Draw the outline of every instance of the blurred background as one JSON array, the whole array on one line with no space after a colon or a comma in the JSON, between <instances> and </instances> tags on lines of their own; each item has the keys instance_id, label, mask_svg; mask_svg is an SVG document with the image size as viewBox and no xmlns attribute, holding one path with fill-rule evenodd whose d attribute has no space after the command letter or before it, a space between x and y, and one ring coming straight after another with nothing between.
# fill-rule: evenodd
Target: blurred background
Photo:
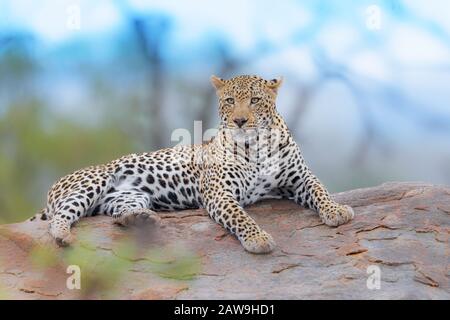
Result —
<instances>
[{"instance_id":1,"label":"blurred background","mask_svg":"<svg viewBox=\"0 0 450 320\"><path fill-rule=\"evenodd\" d=\"M304 1L292 0L273 1L143 0L92 1L84 0L0 1L0 222L22 221L44 206L48 188L59 177L81 167L106 162L127 153L146 151L177 144L170 137L174 129L183 128L193 132L194 120L202 120L203 131L218 124L216 97L209 80L211 73L226 78L241 74L257 74L269 79L282 75L285 80L278 99L278 109L287 121L310 166L332 192L373 185L392 180L417 180L450 185L450 32L449 5L447 1L393 0Z\"/></svg>"}]
</instances>

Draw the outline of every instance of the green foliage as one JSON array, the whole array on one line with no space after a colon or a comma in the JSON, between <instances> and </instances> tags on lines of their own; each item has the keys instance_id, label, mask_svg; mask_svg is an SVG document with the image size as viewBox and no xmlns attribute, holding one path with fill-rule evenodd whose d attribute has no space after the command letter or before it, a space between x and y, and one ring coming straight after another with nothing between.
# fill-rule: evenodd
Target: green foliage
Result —
<instances>
[{"instance_id":1,"label":"green foliage","mask_svg":"<svg viewBox=\"0 0 450 320\"><path fill-rule=\"evenodd\" d=\"M59 258L57 253L56 250L43 246L37 246L33 248L33 249L30 253L29 258L34 266L40 269L48 268L57 266L58 262L59 262Z\"/></svg>"},{"instance_id":2,"label":"green foliage","mask_svg":"<svg viewBox=\"0 0 450 320\"><path fill-rule=\"evenodd\" d=\"M1 281L0 282L0 300L6 300L8 297L6 293L6 291ZM0 259L0 265L1 267L1 263L2 263Z\"/></svg>"},{"instance_id":3,"label":"green foliage","mask_svg":"<svg viewBox=\"0 0 450 320\"><path fill-rule=\"evenodd\" d=\"M0 37L0 43L2 39L9 44L1 47L2 51L0 51L0 82L4 81L8 81L12 84L17 81L21 82L25 80L36 71L37 65L30 49L35 43L33 36L31 34L23 33L10 34L8 39L6 41ZM2 34L3 37L6 34Z\"/></svg>"},{"instance_id":4,"label":"green foliage","mask_svg":"<svg viewBox=\"0 0 450 320\"><path fill-rule=\"evenodd\" d=\"M5 289L3 287L1 283L0 284L0 300L7 300L8 298L8 296Z\"/></svg>"},{"instance_id":5,"label":"green foliage","mask_svg":"<svg viewBox=\"0 0 450 320\"><path fill-rule=\"evenodd\" d=\"M91 229L86 229L78 234L79 240L74 245L63 250L52 247L39 245L32 250L29 256L30 261L35 268L42 271L44 277L53 274L50 268L59 268L63 273L69 264L79 266L81 273L81 289L79 293L79 298L117 298L120 293L115 290L120 288L120 283L126 279L128 273L137 263L144 272L149 272L165 278L180 280L189 280L199 273L201 266L199 257L185 249L177 248L160 248L156 249L140 248L138 243L131 239L117 240L112 248L100 248L95 245L94 234Z\"/></svg>"},{"instance_id":6,"label":"green foliage","mask_svg":"<svg viewBox=\"0 0 450 320\"><path fill-rule=\"evenodd\" d=\"M100 125L93 128L81 125L75 121L54 114L45 109L38 101L34 100L26 103L10 106L0 120L0 222L10 222L22 220L32 215L45 205L46 193L53 181L65 174L85 166L107 162L122 155L130 152L133 148L126 135L111 125Z\"/></svg>"},{"instance_id":7,"label":"green foliage","mask_svg":"<svg viewBox=\"0 0 450 320\"><path fill-rule=\"evenodd\" d=\"M76 245L66 250L63 259L66 265L75 265L79 266L82 272L81 283L81 290L82 295L88 297L97 293L103 296L106 295L112 295L115 284L118 283L131 264L131 262L125 259L121 259L113 254L98 255L100 254L91 248L81 245Z\"/></svg>"},{"instance_id":8,"label":"green foliage","mask_svg":"<svg viewBox=\"0 0 450 320\"><path fill-rule=\"evenodd\" d=\"M201 266L201 262L199 257L185 250L170 248L165 248L163 249L155 249L148 252L147 259L152 263L152 271L162 277L180 280L191 280L199 273Z\"/></svg>"}]
</instances>

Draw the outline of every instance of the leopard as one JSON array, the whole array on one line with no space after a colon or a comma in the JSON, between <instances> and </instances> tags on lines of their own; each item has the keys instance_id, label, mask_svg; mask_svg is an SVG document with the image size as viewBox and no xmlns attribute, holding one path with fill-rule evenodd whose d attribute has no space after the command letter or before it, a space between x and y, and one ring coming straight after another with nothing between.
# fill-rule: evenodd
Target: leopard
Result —
<instances>
[{"instance_id":1,"label":"leopard","mask_svg":"<svg viewBox=\"0 0 450 320\"><path fill-rule=\"evenodd\" d=\"M236 237L247 252L259 254L268 253L276 249L276 243L272 236L257 224L255 220L246 212L245 207L265 198L290 199L303 208L310 209L317 213L322 223L331 227L336 227L350 221L354 216L354 211L350 206L337 203L324 186L308 167L296 142L285 121L277 110L276 101L283 77L268 80L255 75L239 75L226 80L213 75L210 79L217 96L219 115L219 124L215 134L210 140L197 144L179 145L150 152L129 154L105 164L92 166L78 170L59 179L48 191L46 207L29 220L45 220L48 224L48 231L58 246L69 246L76 240L70 229L82 218L103 214L111 217L113 223L126 227L134 226L159 225L161 221L160 212L204 208L210 218Z\"/></svg>"}]
</instances>

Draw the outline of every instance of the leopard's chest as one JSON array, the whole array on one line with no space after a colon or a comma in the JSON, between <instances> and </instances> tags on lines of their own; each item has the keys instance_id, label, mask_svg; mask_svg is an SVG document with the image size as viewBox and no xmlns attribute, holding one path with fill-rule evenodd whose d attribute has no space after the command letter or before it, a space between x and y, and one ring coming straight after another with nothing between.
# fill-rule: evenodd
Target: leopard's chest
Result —
<instances>
[{"instance_id":1,"label":"leopard's chest","mask_svg":"<svg viewBox=\"0 0 450 320\"><path fill-rule=\"evenodd\" d=\"M277 180L273 174L266 175L262 174L258 174L254 179L250 180L250 182L246 189L245 189L243 197L241 197L240 202L243 205L248 205L254 203L270 194L272 190L278 186Z\"/></svg>"},{"instance_id":2,"label":"leopard's chest","mask_svg":"<svg viewBox=\"0 0 450 320\"><path fill-rule=\"evenodd\" d=\"M244 205L248 205L254 203L263 198L273 198L272 194L274 189L280 188L280 182L286 167L289 165L289 158L281 159L283 158L278 158L277 160L267 163L263 166L257 168L253 175L253 179L248 179L249 184L245 190L245 194L240 202Z\"/></svg>"}]
</instances>

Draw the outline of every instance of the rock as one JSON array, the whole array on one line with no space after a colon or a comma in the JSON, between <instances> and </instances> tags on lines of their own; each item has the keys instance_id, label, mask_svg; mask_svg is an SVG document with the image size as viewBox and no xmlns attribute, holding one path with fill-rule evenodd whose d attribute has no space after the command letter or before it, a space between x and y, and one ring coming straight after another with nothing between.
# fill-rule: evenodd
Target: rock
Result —
<instances>
[{"instance_id":1,"label":"rock","mask_svg":"<svg viewBox=\"0 0 450 320\"><path fill-rule=\"evenodd\" d=\"M273 253L266 255L256 255L245 252L238 241L209 219L203 210L190 210L162 214L161 227L152 230L126 229L113 225L108 217L100 216L83 219L73 230L78 238L73 248L57 248L48 236L46 222L26 222L0 226L0 296L11 299L64 299L89 298L154 299L381 299L450 299L450 251L449 247L450 219L450 188L421 183L387 183L377 187L349 191L333 195L335 199L354 208L357 217L349 223L336 228L330 228L322 224L316 214L286 200L267 200L249 207L248 211L265 230L272 234L278 245ZM81 290L69 288L75 272L66 273L68 265L80 266ZM378 272L380 281L378 287L376 279Z\"/></svg>"}]
</instances>

